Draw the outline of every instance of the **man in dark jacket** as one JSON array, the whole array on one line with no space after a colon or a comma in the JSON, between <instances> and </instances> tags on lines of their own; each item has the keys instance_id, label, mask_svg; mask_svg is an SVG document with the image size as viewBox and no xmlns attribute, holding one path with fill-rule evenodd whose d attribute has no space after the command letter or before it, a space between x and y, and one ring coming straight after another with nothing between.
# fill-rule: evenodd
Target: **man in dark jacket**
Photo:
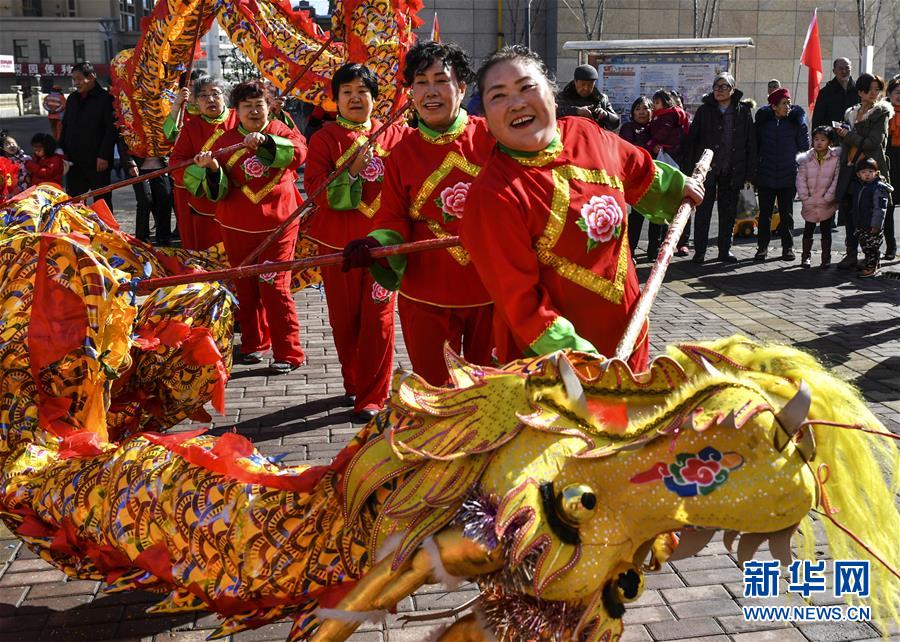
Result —
<instances>
[{"instance_id":1,"label":"man in dark jacket","mask_svg":"<svg viewBox=\"0 0 900 642\"><path fill-rule=\"evenodd\" d=\"M738 195L745 182L754 182L757 165L756 136L751 112L752 102L742 100L743 93L736 89L734 77L725 71L716 76L713 83L713 92L704 96L691 124L686 147L686 157L691 171L705 148L714 150L714 159L705 183L705 196L696 214L693 263L704 264L712 210L717 203L719 228L718 237L718 260L730 263L738 262L731 250Z\"/></svg>"},{"instance_id":2,"label":"man in dark jacket","mask_svg":"<svg viewBox=\"0 0 900 642\"><path fill-rule=\"evenodd\" d=\"M794 260L793 243L793 199L796 193L797 155L809 149L810 141L805 112L801 107L792 104L789 89L781 87L768 94L768 104L757 111L755 125L757 136L758 166L756 182L759 202L758 250L753 260L761 261L766 259L771 233L771 219L777 198L780 218L778 230L781 240L783 260ZM808 255L813 241L811 237L803 241L804 256Z\"/></svg>"},{"instance_id":3,"label":"man in dark jacket","mask_svg":"<svg viewBox=\"0 0 900 642\"><path fill-rule=\"evenodd\" d=\"M98 85L93 67L89 61L74 65L71 76L76 89L68 98L63 118L60 146L72 165L67 175L67 189L70 195L76 195L108 185L111 178L111 168L117 136L113 107L113 99L107 91ZM112 209L111 193L103 197Z\"/></svg>"},{"instance_id":4,"label":"man in dark jacket","mask_svg":"<svg viewBox=\"0 0 900 642\"><path fill-rule=\"evenodd\" d=\"M846 58L837 58L833 64L834 77L822 87L817 97L812 116L812 130L821 125L832 126L832 122L842 122L847 109L859 103L860 99L854 82L851 76L851 62Z\"/></svg>"},{"instance_id":5,"label":"man in dark jacket","mask_svg":"<svg viewBox=\"0 0 900 642\"><path fill-rule=\"evenodd\" d=\"M596 69L590 65L582 65L576 68L573 81L567 84L564 89L557 94L557 117L570 116L580 116L592 119L599 125L607 130L614 131L619 127L620 118L614 110L607 96L597 89L596 84L598 73Z\"/></svg>"}]
</instances>

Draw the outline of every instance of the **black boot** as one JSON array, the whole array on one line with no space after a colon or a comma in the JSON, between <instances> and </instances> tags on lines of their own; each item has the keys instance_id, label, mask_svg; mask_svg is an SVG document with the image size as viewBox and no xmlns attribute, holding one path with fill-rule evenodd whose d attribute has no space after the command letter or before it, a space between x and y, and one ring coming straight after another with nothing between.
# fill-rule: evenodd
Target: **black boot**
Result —
<instances>
[{"instance_id":1,"label":"black boot","mask_svg":"<svg viewBox=\"0 0 900 642\"><path fill-rule=\"evenodd\" d=\"M802 238L801 266L807 268L811 266L811 251L813 242L813 238Z\"/></svg>"},{"instance_id":2,"label":"black boot","mask_svg":"<svg viewBox=\"0 0 900 642\"><path fill-rule=\"evenodd\" d=\"M822 238L821 242L822 252L822 257L820 267L823 269L827 269L831 264L831 254L832 238Z\"/></svg>"}]
</instances>

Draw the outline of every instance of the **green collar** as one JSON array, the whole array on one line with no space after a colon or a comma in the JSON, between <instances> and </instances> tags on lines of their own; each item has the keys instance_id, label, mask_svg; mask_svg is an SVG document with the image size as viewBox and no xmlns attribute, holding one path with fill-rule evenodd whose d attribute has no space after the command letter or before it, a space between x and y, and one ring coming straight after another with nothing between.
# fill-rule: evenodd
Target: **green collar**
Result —
<instances>
[{"instance_id":1,"label":"green collar","mask_svg":"<svg viewBox=\"0 0 900 642\"><path fill-rule=\"evenodd\" d=\"M211 118L205 115L201 114L201 116L206 123L217 124L224 122L227 118L229 114L229 109L226 107L217 117Z\"/></svg>"},{"instance_id":2,"label":"green collar","mask_svg":"<svg viewBox=\"0 0 900 642\"><path fill-rule=\"evenodd\" d=\"M460 109L456 118L450 126L445 132L439 132L432 129L425 125L420 116L418 123L419 134L429 142L437 144L445 144L453 141L464 131L468 122L468 114L464 109Z\"/></svg>"},{"instance_id":3,"label":"green collar","mask_svg":"<svg viewBox=\"0 0 900 642\"><path fill-rule=\"evenodd\" d=\"M245 129L240 123L237 127L240 133L246 136L247 135L255 132L251 132ZM259 133L264 134L272 121L269 119L260 131L254 133Z\"/></svg>"},{"instance_id":4,"label":"green collar","mask_svg":"<svg viewBox=\"0 0 900 642\"><path fill-rule=\"evenodd\" d=\"M545 165L556 158L563 149L560 133L558 129L553 139L545 149L535 152L528 152L512 149L498 143L499 150L512 157L522 164L532 166L540 166Z\"/></svg>"},{"instance_id":5,"label":"green collar","mask_svg":"<svg viewBox=\"0 0 900 642\"><path fill-rule=\"evenodd\" d=\"M363 123L359 123L348 120L339 115L338 115L336 120L338 124L346 129L353 131L368 131L372 128L371 120L368 120Z\"/></svg>"}]
</instances>

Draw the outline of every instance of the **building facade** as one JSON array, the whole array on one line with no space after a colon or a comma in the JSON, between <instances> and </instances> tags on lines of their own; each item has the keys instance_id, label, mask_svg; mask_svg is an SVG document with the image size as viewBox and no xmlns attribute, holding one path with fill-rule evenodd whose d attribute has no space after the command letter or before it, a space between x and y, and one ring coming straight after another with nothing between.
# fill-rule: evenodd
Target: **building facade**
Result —
<instances>
[{"instance_id":1,"label":"building facade","mask_svg":"<svg viewBox=\"0 0 900 642\"><path fill-rule=\"evenodd\" d=\"M767 81L776 77L793 92L796 84L802 97L806 92L806 69L799 70L798 62L814 8L818 8L818 21L824 68L824 82L831 78L831 61L838 56L850 58L855 78L861 70L857 3L846 0L717 0L715 14L695 16L693 0L605 0L602 12L597 14L598 0L430 0L420 15L425 22L418 30L420 37L429 38L433 14L437 11L442 39L456 41L471 53L476 62L496 49L498 31L502 32L504 41L525 43L528 7L531 14L531 45L557 74L560 84L567 82L578 62L576 53L562 49L567 41L712 37L751 37L756 47L739 51L735 77L740 88L758 103L765 102ZM899 72L900 42L900 0L882 0L882 10L874 39L874 72L889 76ZM695 19L707 29L699 34L695 32Z\"/></svg>"}]
</instances>

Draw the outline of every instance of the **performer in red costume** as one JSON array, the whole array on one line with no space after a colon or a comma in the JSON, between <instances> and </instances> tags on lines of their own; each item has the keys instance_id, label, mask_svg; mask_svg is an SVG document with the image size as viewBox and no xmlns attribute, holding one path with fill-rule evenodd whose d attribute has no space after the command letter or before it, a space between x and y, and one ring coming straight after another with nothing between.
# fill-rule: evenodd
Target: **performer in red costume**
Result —
<instances>
[{"instance_id":1,"label":"performer in red costume","mask_svg":"<svg viewBox=\"0 0 900 642\"><path fill-rule=\"evenodd\" d=\"M297 207L296 170L306 158L306 147L302 136L278 121L269 119L269 96L262 81L240 83L231 91L231 103L236 106L239 125L223 134L209 150L197 154L194 165L188 169L187 175L198 178L194 193L199 194L201 189L208 199L219 202L215 210L230 264L236 265L257 248ZM300 344L300 328L290 288L290 272L285 271L236 280L242 336L241 356L243 363L258 363L262 357L260 353L271 346L274 356L273 370L279 375L288 372L304 363L304 353ZM299 225L299 221L288 226L258 258L260 262L290 260L294 255ZM216 150L243 142L246 146L220 162L211 155Z\"/></svg>"},{"instance_id":2,"label":"performer in red costume","mask_svg":"<svg viewBox=\"0 0 900 642\"><path fill-rule=\"evenodd\" d=\"M658 224L672 218L683 196L700 203L703 187L670 166L655 163L649 153L579 117L556 119L553 92L542 60L522 46L504 48L487 59L478 73L478 84L490 130L499 143L469 192L461 230L461 238L495 303L495 335L500 362L570 347L612 356L640 293L627 241L626 202ZM648 357L647 328L628 362L637 373L646 368Z\"/></svg>"},{"instance_id":3,"label":"performer in red costume","mask_svg":"<svg viewBox=\"0 0 900 642\"><path fill-rule=\"evenodd\" d=\"M342 251L346 243L372 231L372 219L379 204L386 159L407 128L403 126L389 127L365 153L361 151L371 131L381 125L370 117L378 94L377 78L371 70L361 64L349 63L337 70L332 80L332 90L337 102L339 115L337 121L326 123L310 142L304 178L307 194L317 190L336 167L355 155L350 167L336 177L317 200L318 211L312 216L307 237L319 243L319 254ZM354 398L355 420L367 421L382 408L389 393L394 344L394 294L378 284L366 270L343 271L337 266L321 267L330 322L347 395Z\"/></svg>"},{"instance_id":4,"label":"performer in red costume","mask_svg":"<svg viewBox=\"0 0 900 642\"><path fill-rule=\"evenodd\" d=\"M237 125L237 116L234 110L226 108L225 86L223 82L209 77L202 77L195 82L193 91L200 109L200 115L189 117L186 112L182 130L174 129L174 118L167 120L164 129L170 139L177 137L170 159L170 164L175 165L192 159L197 153L210 150L225 133ZM201 168L178 170L172 173L175 184L174 194L176 217L183 248L202 250L222 242L222 234L218 223L215 218L215 205L205 198L196 195L205 173Z\"/></svg>"},{"instance_id":5,"label":"performer in red costume","mask_svg":"<svg viewBox=\"0 0 900 642\"><path fill-rule=\"evenodd\" d=\"M456 44L425 42L413 46L406 56L404 75L412 90L412 101L418 117L418 129L404 137L388 158L381 198L373 230L367 238L351 242L345 248L345 268L370 266L376 280L390 290L400 289L398 307L405 343L415 372L434 385L444 385L450 381L443 355L445 341L473 363L489 364L492 347L492 303L466 251L460 247L396 257L373 263L369 250L377 246L457 235L469 185L479 172L494 143L483 119L471 117L460 107L471 72L467 56Z\"/></svg>"}]
</instances>

